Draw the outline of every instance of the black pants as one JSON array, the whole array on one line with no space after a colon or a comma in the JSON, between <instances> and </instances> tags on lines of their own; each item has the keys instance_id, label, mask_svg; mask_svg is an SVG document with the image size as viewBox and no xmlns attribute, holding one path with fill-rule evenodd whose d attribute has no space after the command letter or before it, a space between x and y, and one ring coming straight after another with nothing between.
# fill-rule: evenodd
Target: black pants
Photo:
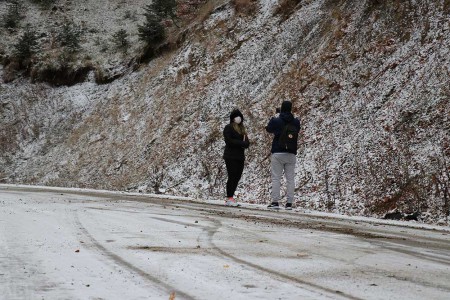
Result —
<instances>
[{"instance_id":1,"label":"black pants","mask_svg":"<svg viewBox=\"0 0 450 300\"><path fill-rule=\"evenodd\" d=\"M244 166L244 160L225 159L228 177L226 189L227 191L227 197L233 197L243 172Z\"/></svg>"}]
</instances>

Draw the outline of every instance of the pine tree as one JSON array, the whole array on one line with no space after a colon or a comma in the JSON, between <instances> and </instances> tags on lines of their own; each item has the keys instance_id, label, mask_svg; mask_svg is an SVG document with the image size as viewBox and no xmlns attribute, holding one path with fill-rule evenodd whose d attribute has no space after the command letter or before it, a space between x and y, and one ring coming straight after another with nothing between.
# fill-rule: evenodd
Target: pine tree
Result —
<instances>
[{"instance_id":1,"label":"pine tree","mask_svg":"<svg viewBox=\"0 0 450 300\"><path fill-rule=\"evenodd\" d=\"M177 3L176 0L153 0L151 4L149 6L152 11L158 16L162 19L166 19L167 18L171 19L174 24L178 27L178 26L175 21L177 17L176 12L177 7Z\"/></svg>"},{"instance_id":2,"label":"pine tree","mask_svg":"<svg viewBox=\"0 0 450 300\"><path fill-rule=\"evenodd\" d=\"M160 42L165 39L165 32L164 28L161 24L161 18L153 12L153 11L149 4L145 9L144 17L145 15L146 19L144 24L138 26L139 38L148 45L152 45Z\"/></svg>"},{"instance_id":3,"label":"pine tree","mask_svg":"<svg viewBox=\"0 0 450 300\"><path fill-rule=\"evenodd\" d=\"M38 39L36 31L33 30L30 24L26 24L25 30L23 34L20 38L18 42L14 47L16 57L20 60L23 61L28 59L32 57L38 50Z\"/></svg>"},{"instance_id":4,"label":"pine tree","mask_svg":"<svg viewBox=\"0 0 450 300\"><path fill-rule=\"evenodd\" d=\"M71 51L73 52L77 51L80 47L80 40L82 32L81 32L80 28L79 28L71 22L66 22L63 26L60 32L57 37L57 39L59 42L61 46L66 47Z\"/></svg>"},{"instance_id":5,"label":"pine tree","mask_svg":"<svg viewBox=\"0 0 450 300\"><path fill-rule=\"evenodd\" d=\"M118 49L122 50L123 52L127 52L128 46L129 48L129 42L127 38L127 31L124 29L120 29L120 30L116 32L113 36L113 41Z\"/></svg>"}]
</instances>

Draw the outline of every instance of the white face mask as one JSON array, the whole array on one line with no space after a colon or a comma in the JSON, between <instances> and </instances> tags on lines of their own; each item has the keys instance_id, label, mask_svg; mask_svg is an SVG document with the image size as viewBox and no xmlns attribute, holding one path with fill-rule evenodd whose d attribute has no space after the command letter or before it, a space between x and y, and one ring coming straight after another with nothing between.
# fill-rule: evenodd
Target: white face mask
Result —
<instances>
[{"instance_id":1,"label":"white face mask","mask_svg":"<svg viewBox=\"0 0 450 300\"><path fill-rule=\"evenodd\" d=\"M234 118L233 121L238 124L240 124L242 120L240 116L238 116Z\"/></svg>"}]
</instances>

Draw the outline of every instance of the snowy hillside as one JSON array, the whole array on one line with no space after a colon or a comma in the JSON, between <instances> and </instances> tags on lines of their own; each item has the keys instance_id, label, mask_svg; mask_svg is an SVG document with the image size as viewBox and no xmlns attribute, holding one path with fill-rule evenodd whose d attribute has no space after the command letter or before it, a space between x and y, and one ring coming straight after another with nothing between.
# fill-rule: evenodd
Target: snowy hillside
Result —
<instances>
[{"instance_id":1,"label":"snowy hillside","mask_svg":"<svg viewBox=\"0 0 450 300\"><path fill-rule=\"evenodd\" d=\"M10 73L11 66L8 58L21 31L0 30L0 51L3 63L0 74L4 80L0 85L0 178L2 182L154 192L197 197L220 199L224 196L225 166L221 157L223 150L222 129L228 121L228 113L237 106L244 113L251 143L239 192L242 201L264 203L269 201L270 178L269 169L270 136L263 129L283 99L293 100L295 113L302 121L302 139L298 156L296 202L302 208L329 211L345 214L380 216L396 210L405 214L419 212L422 221L448 224L449 209L450 123L450 5L449 1L306 0L212 1L199 5L191 18L184 18L180 29L169 28L172 44L147 63L133 64L141 48L137 36L137 25L142 23L143 6L149 1L57 1L54 8L44 10L28 1L23 1L27 8L21 23L31 23L42 32L56 31L66 17L86 27L80 52L70 65L75 71L90 66L79 84L61 85L49 77ZM129 52L123 55L112 49L110 36L122 27L127 29L131 43ZM51 49L40 59L47 64L55 63L51 56L59 49ZM99 84L99 73L106 75L111 83ZM1 1L0 15L6 14L8 1ZM50 37L42 34L43 43Z\"/></svg>"}]
</instances>

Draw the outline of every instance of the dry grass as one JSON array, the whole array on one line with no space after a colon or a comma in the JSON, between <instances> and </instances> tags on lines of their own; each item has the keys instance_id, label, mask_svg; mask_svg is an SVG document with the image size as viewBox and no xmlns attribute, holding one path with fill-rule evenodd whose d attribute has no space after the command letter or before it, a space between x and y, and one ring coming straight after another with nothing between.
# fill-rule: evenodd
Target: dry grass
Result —
<instances>
[{"instance_id":1,"label":"dry grass","mask_svg":"<svg viewBox=\"0 0 450 300\"><path fill-rule=\"evenodd\" d=\"M449 13L450 13L450 0L444 0L443 8L444 12Z\"/></svg>"},{"instance_id":2,"label":"dry grass","mask_svg":"<svg viewBox=\"0 0 450 300\"><path fill-rule=\"evenodd\" d=\"M299 99L306 90L313 85L317 85L319 78L315 72L309 64L301 60L294 62L287 73L283 73L283 78L279 82L273 89L273 95L283 95L283 97L294 99ZM305 107L304 107L299 110L304 112ZM275 100L279 96L274 96Z\"/></svg>"},{"instance_id":3,"label":"dry grass","mask_svg":"<svg viewBox=\"0 0 450 300\"><path fill-rule=\"evenodd\" d=\"M17 149L18 145L17 142L16 137L18 133L18 128L12 124L8 125L4 125L0 133L0 152L3 153L9 153L13 152Z\"/></svg>"},{"instance_id":4,"label":"dry grass","mask_svg":"<svg viewBox=\"0 0 450 300\"><path fill-rule=\"evenodd\" d=\"M275 9L274 14L276 15L280 15L282 20L283 21L288 19L295 11L298 6L301 2L301 0L280 0L280 1L276 8Z\"/></svg>"},{"instance_id":5,"label":"dry grass","mask_svg":"<svg viewBox=\"0 0 450 300\"><path fill-rule=\"evenodd\" d=\"M14 81L18 76L18 70L20 69L20 65L17 61L13 61L6 65L6 66L4 69L3 76L2 78L4 83L8 83Z\"/></svg>"},{"instance_id":6,"label":"dry grass","mask_svg":"<svg viewBox=\"0 0 450 300\"><path fill-rule=\"evenodd\" d=\"M237 14L250 16L255 14L257 10L257 1L253 0L231 0L231 4L235 9L235 11Z\"/></svg>"},{"instance_id":7,"label":"dry grass","mask_svg":"<svg viewBox=\"0 0 450 300\"><path fill-rule=\"evenodd\" d=\"M216 7L217 3L217 1L215 1L209 0L211 1L207 1L204 5L201 6L197 12L196 20L199 22L204 22L211 14Z\"/></svg>"},{"instance_id":8,"label":"dry grass","mask_svg":"<svg viewBox=\"0 0 450 300\"><path fill-rule=\"evenodd\" d=\"M85 120L83 125L73 129L68 140L68 145L73 146L75 146L82 143L82 139L87 139L87 136L90 131L90 128L102 128L103 123L102 119L103 120L102 116L99 115L95 113L91 115Z\"/></svg>"}]
</instances>

